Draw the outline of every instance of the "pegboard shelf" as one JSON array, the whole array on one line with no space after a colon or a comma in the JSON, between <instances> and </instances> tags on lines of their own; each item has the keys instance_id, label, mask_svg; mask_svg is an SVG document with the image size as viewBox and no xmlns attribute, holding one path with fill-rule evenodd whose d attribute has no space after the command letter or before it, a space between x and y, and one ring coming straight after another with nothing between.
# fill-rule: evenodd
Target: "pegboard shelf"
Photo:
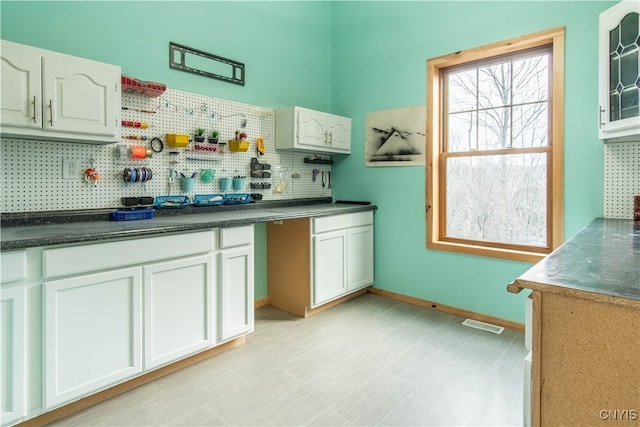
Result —
<instances>
[{"instance_id":1,"label":"pegboard shelf","mask_svg":"<svg viewBox=\"0 0 640 427\"><path fill-rule=\"evenodd\" d=\"M216 171L216 179L210 183L196 181L193 194L209 194L218 190L218 177L241 175L250 177L251 158L256 156L254 149L231 153L225 145L225 153L198 153L188 150L193 147L166 149L166 134L192 134L197 127L219 130L221 142L232 139L238 129L243 129L252 141L259 137L264 139L265 155L259 158L261 163L273 165L271 182L275 188L281 179L289 182L281 193L263 190L264 200L319 197L332 195L319 184L311 181L311 169L319 167L324 170L330 170L330 165L303 164L304 154L275 150L275 114L272 109L175 90L169 89L156 99L129 93L122 93L122 104L127 106L126 121L147 122L152 116L153 130L131 127L125 133L132 136L148 136L147 140L137 139L125 139L114 145L97 146L73 143L2 138L0 146L0 169L3 187L0 198L2 212L15 212L112 208L121 206L122 197L158 196L178 192L177 182L168 186L169 171L192 173L207 167ZM84 182L79 172L77 179L62 179L62 159L77 159L80 171L89 167L92 157L101 179L96 186ZM152 136L160 138L165 144L165 150L145 159L118 158L119 146L123 146L125 154L132 145L148 145ZM123 179L124 167L146 167L153 170L153 179L143 183L125 183ZM306 178L293 181L282 170L298 171ZM157 111L150 115L143 110Z\"/></svg>"},{"instance_id":2,"label":"pegboard shelf","mask_svg":"<svg viewBox=\"0 0 640 427\"><path fill-rule=\"evenodd\" d=\"M633 219L633 197L640 194L640 142L629 142L627 143L604 144L604 217L618 219Z\"/></svg>"}]
</instances>

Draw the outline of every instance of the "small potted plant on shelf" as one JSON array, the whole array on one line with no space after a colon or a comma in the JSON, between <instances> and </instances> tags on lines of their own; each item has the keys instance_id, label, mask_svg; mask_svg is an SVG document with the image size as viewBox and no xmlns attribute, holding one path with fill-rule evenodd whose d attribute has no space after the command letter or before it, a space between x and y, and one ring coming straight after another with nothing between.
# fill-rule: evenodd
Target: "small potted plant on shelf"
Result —
<instances>
[{"instance_id":1,"label":"small potted plant on shelf","mask_svg":"<svg viewBox=\"0 0 640 427\"><path fill-rule=\"evenodd\" d=\"M204 142L205 138L204 133L205 130L202 128L197 128L194 135L194 140L197 142Z\"/></svg>"},{"instance_id":2,"label":"small potted plant on shelf","mask_svg":"<svg viewBox=\"0 0 640 427\"><path fill-rule=\"evenodd\" d=\"M218 142L219 131L214 129L215 130L212 130L209 137L208 138L208 142L211 144L217 144Z\"/></svg>"}]
</instances>

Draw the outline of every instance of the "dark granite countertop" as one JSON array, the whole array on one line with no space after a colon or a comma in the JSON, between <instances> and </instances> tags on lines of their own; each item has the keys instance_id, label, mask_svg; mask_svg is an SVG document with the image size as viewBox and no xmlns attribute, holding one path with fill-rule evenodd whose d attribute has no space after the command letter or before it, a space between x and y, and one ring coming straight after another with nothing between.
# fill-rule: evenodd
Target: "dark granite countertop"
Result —
<instances>
[{"instance_id":1,"label":"dark granite countertop","mask_svg":"<svg viewBox=\"0 0 640 427\"><path fill-rule=\"evenodd\" d=\"M253 203L245 205L229 205L156 210L153 219L128 221L111 221L111 210L12 214L3 214L0 241L0 250L4 251L61 244L100 241L112 239L128 238L233 226L295 218L323 216L372 210L377 208L370 205L343 203L331 203L331 198L318 199L294 199L287 201Z\"/></svg>"},{"instance_id":2,"label":"dark granite countertop","mask_svg":"<svg viewBox=\"0 0 640 427\"><path fill-rule=\"evenodd\" d=\"M593 299L640 307L640 227L631 220L603 219L596 219L551 254L530 269L508 286L508 291L517 292L524 288L548 292L565 293Z\"/></svg>"}]
</instances>

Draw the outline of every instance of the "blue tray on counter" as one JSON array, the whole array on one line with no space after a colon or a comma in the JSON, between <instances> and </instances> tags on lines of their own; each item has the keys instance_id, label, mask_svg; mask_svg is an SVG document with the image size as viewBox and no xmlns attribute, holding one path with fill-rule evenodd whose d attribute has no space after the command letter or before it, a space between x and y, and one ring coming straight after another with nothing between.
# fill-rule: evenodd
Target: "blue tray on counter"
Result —
<instances>
[{"instance_id":1,"label":"blue tray on counter","mask_svg":"<svg viewBox=\"0 0 640 427\"><path fill-rule=\"evenodd\" d=\"M226 194L225 197L225 204L245 204L249 203L253 201L253 199L249 193L233 193L231 194Z\"/></svg>"},{"instance_id":2,"label":"blue tray on counter","mask_svg":"<svg viewBox=\"0 0 640 427\"><path fill-rule=\"evenodd\" d=\"M188 196L182 196L176 195L174 196L171 195L167 196L156 196L154 206L158 209L184 208L190 206L190 200Z\"/></svg>"},{"instance_id":3,"label":"blue tray on counter","mask_svg":"<svg viewBox=\"0 0 640 427\"><path fill-rule=\"evenodd\" d=\"M155 211L153 208L135 209L129 209L117 210L112 212L113 218L116 221L143 220L144 219L152 219Z\"/></svg>"},{"instance_id":4,"label":"blue tray on counter","mask_svg":"<svg viewBox=\"0 0 640 427\"><path fill-rule=\"evenodd\" d=\"M197 206L206 206L221 205L225 203L226 199L225 195L221 194L203 194L199 195L194 195L194 204Z\"/></svg>"}]
</instances>

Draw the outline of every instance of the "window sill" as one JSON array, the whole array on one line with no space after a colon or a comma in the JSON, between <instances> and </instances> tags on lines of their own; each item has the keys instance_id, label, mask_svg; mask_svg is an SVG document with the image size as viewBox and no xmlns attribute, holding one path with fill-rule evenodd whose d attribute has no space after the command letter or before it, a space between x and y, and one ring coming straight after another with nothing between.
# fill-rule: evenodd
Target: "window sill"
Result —
<instances>
[{"instance_id":1,"label":"window sill","mask_svg":"<svg viewBox=\"0 0 640 427\"><path fill-rule=\"evenodd\" d=\"M506 259L516 261L535 263L543 259L547 254L537 253L539 252L520 251L509 249L491 247L485 246L464 244L441 241L435 242L427 242L427 248L430 249L447 251L489 257Z\"/></svg>"}]
</instances>

